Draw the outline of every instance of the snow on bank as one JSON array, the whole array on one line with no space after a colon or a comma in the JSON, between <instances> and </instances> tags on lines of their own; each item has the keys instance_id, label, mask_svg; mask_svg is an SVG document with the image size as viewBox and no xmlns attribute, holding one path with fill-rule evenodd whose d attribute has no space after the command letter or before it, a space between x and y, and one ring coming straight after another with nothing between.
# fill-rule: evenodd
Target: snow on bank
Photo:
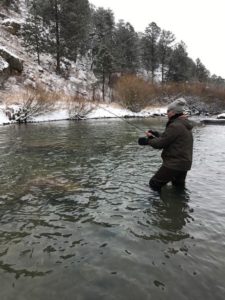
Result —
<instances>
[{"instance_id":1,"label":"snow on bank","mask_svg":"<svg viewBox=\"0 0 225 300\"><path fill-rule=\"evenodd\" d=\"M0 58L0 72L8 68L9 66L9 65L1 56Z\"/></svg>"},{"instance_id":2,"label":"snow on bank","mask_svg":"<svg viewBox=\"0 0 225 300\"><path fill-rule=\"evenodd\" d=\"M218 119L225 119L225 113L222 113L218 115L217 118Z\"/></svg>"},{"instance_id":3,"label":"snow on bank","mask_svg":"<svg viewBox=\"0 0 225 300\"><path fill-rule=\"evenodd\" d=\"M0 125L9 123L10 122L4 111L1 109L0 110Z\"/></svg>"},{"instance_id":4,"label":"snow on bank","mask_svg":"<svg viewBox=\"0 0 225 300\"><path fill-rule=\"evenodd\" d=\"M122 108L118 105L112 104L97 104L93 110L88 114L87 114L85 118L88 119L114 118L127 117L149 117L157 115L161 116L166 113L166 107L150 107L145 109L138 113L135 113L127 109ZM59 109L46 113L44 113L38 116L30 118L27 122L41 122L52 121L65 120L69 119L69 113L68 109L62 108L57 108ZM6 116L5 111L5 106L0 106L0 125L10 124L16 121L10 121L8 117ZM13 110L16 110L15 106Z\"/></svg>"}]
</instances>

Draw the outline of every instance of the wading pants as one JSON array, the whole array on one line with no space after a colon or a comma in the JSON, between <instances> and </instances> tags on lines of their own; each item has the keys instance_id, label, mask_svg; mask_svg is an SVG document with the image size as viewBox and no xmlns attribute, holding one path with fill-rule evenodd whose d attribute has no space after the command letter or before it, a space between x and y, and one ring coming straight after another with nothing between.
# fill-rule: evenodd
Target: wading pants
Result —
<instances>
[{"instance_id":1,"label":"wading pants","mask_svg":"<svg viewBox=\"0 0 225 300\"><path fill-rule=\"evenodd\" d=\"M184 188L185 186L185 180L187 173L187 171L180 171L172 169L170 169L164 166L161 166L154 176L151 178L149 182L150 188L154 189L152 190L160 191L162 187L168 183L168 182L172 182L173 185L180 188Z\"/></svg>"}]
</instances>

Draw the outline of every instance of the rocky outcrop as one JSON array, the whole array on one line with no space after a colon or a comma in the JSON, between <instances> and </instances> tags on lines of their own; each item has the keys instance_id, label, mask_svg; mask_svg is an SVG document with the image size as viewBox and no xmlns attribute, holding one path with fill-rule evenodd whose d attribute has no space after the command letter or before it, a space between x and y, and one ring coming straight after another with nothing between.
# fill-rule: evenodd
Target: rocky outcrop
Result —
<instances>
[{"instance_id":1,"label":"rocky outcrop","mask_svg":"<svg viewBox=\"0 0 225 300\"><path fill-rule=\"evenodd\" d=\"M21 23L16 20L12 19L6 19L1 23L5 30L14 35L17 35L21 27Z\"/></svg>"},{"instance_id":2,"label":"rocky outcrop","mask_svg":"<svg viewBox=\"0 0 225 300\"><path fill-rule=\"evenodd\" d=\"M2 47L1 49L0 47L0 61L2 61L2 65L5 64L9 70L10 73L21 73L23 70L23 60L11 53L9 51ZM2 71L6 69L4 66ZM1 67L0 69L0 74L1 72ZM7 62L8 66L6 64Z\"/></svg>"},{"instance_id":3,"label":"rocky outcrop","mask_svg":"<svg viewBox=\"0 0 225 300\"><path fill-rule=\"evenodd\" d=\"M4 60L0 55L0 72L4 72L8 70L9 66L9 65L6 60Z\"/></svg>"}]
</instances>

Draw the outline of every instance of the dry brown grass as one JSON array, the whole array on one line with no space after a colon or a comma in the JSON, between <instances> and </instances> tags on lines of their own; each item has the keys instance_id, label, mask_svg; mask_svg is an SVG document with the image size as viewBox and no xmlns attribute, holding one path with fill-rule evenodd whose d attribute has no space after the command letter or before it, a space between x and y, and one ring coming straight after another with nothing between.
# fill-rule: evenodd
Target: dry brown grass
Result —
<instances>
[{"instance_id":1,"label":"dry brown grass","mask_svg":"<svg viewBox=\"0 0 225 300\"><path fill-rule=\"evenodd\" d=\"M218 86L210 84L197 82L192 82L194 83L172 83L166 84L162 86L162 90L164 94L171 96L179 95L180 94L184 96L197 96L202 98L206 100L206 101L212 99L216 99L225 101L225 86Z\"/></svg>"},{"instance_id":2,"label":"dry brown grass","mask_svg":"<svg viewBox=\"0 0 225 300\"><path fill-rule=\"evenodd\" d=\"M52 92L50 92L39 86L39 87L35 89L29 88L19 90L14 93L6 94L4 98L6 106L8 111L11 115L11 119L14 119L19 122L26 122L28 118L36 116L41 114L46 113L54 109L56 94ZM19 110L16 112L10 107L14 104L19 106Z\"/></svg>"},{"instance_id":3,"label":"dry brown grass","mask_svg":"<svg viewBox=\"0 0 225 300\"><path fill-rule=\"evenodd\" d=\"M147 82L143 79L133 75L128 75L121 77L117 82L115 88L117 98L119 103L123 104L124 106L132 111L137 112L139 111L152 101L150 100L154 98L158 95L158 87L155 85L151 84Z\"/></svg>"},{"instance_id":4,"label":"dry brown grass","mask_svg":"<svg viewBox=\"0 0 225 300\"><path fill-rule=\"evenodd\" d=\"M197 82L189 83L177 83L155 84L150 83L143 80L135 76L124 76L119 79L115 87L116 95L118 100L117 101L133 111L138 111L144 107L148 105L159 103L163 103L165 99L175 98L179 96L184 96L199 97L203 101L207 103L217 101L225 104L225 86L217 86L215 85Z\"/></svg>"},{"instance_id":5,"label":"dry brown grass","mask_svg":"<svg viewBox=\"0 0 225 300\"><path fill-rule=\"evenodd\" d=\"M80 96L76 95L72 96L67 96L67 105L70 119L79 120L85 118L85 116L93 110L95 106L93 102L91 102L84 98Z\"/></svg>"},{"instance_id":6,"label":"dry brown grass","mask_svg":"<svg viewBox=\"0 0 225 300\"><path fill-rule=\"evenodd\" d=\"M45 114L52 111L63 108L68 110L70 119L81 119L83 118L94 109L94 103L78 95L69 95L62 92L58 92L48 91L39 85L35 89L30 87L25 89L22 89L13 93L4 94L4 102L6 105L6 113L10 119L13 119L19 122L26 122L30 117L34 117L41 114ZM19 109L18 111L14 111L13 105L18 105Z\"/></svg>"}]
</instances>

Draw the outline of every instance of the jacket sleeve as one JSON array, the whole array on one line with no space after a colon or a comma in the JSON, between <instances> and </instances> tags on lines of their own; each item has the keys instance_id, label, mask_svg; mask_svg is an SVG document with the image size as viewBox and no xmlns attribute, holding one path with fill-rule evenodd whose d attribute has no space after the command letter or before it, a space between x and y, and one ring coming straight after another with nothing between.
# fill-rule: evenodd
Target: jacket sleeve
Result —
<instances>
[{"instance_id":1,"label":"jacket sleeve","mask_svg":"<svg viewBox=\"0 0 225 300\"><path fill-rule=\"evenodd\" d=\"M157 138L157 137L154 138L149 140L148 144L154 148L157 149L161 149L165 148L171 144L178 136L180 132L180 128L174 125L174 124L170 124L172 125L169 125L161 136Z\"/></svg>"}]
</instances>

